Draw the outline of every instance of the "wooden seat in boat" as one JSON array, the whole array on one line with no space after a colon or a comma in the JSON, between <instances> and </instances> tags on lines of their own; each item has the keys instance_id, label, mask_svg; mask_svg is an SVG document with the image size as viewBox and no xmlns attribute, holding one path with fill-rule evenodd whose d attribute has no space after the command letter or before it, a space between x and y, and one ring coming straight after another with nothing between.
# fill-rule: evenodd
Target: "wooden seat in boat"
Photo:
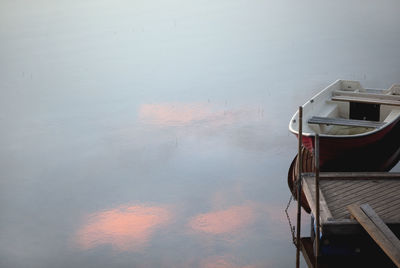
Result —
<instances>
[{"instance_id":1,"label":"wooden seat in boat","mask_svg":"<svg viewBox=\"0 0 400 268\"><path fill-rule=\"evenodd\" d=\"M400 100L385 99L379 98L372 96L350 96L334 95L336 96L332 96L331 100L334 101L353 102L363 103L372 104L388 105L393 106L400 106Z\"/></svg>"},{"instance_id":2,"label":"wooden seat in boat","mask_svg":"<svg viewBox=\"0 0 400 268\"><path fill-rule=\"evenodd\" d=\"M377 93L359 92L350 91L340 90L336 90L332 92L332 96L339 96L356 97L372 99L387 100L400 101L400 95L388 94Z\"/></svg>"},{"instance_id":3,"label":"wooden seat in boat","mask_svg":"<svg viewBox=\"0 0 400 268\"><path fill-rule=\"evenodd\" d=\"M361 120L350 119L338 118L323 117L313 116L308 121L309 124L318 124L335 125L348 126L359 127L378 128L384 125L385 123L373 121Z\"/></svg>"}]
</instances>

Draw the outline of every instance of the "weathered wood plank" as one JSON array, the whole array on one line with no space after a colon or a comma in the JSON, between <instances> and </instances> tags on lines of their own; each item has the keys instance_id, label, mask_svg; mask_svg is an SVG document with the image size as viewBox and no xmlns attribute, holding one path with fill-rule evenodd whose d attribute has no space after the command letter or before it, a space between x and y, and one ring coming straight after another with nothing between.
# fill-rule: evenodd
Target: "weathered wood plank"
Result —
<instances>
[{"instance_id":1,"label":"weathered wood plank","mask_svg":"<svg viewBox=\"0 0 400 268\"><path fill-rule=\"evenodd\" d=\"M341 202L341 200L347 200L352 198L356 198L358 196L362 196L371 192L371 191L378 190L375 186L367 181L359 181L359 187L357 187L357 184L353 184L348 191L346 188L341 188L343 189L336 191L335 189L331 189L330 191L323 190L326 192L326 196L329 201L337 202ZM347 183L343 184L347 186Z\"/></svg>"},{"instance_id":2,"label":"weathered wood plank","mask_svg":"<svg viewBox=\"0 0 400 268\"><path fill-rule=\"evenodd\" d=\"M388 193L387 195L383 195L379 197L380 202L376 202L377 196L372 193L371 195L361 196L360 197L347 200L338 200L336 203L330 202L331 212L333 216L337 219L344 218L349 215L348 211L346 206L352 203L362 202L367 203L377 211L386 222L391 216L392 220L394 218L390 215L397 215L400 223L400 217L399 198L397 198L397 192L393 191L392 193ZM385 191L382 193L387 193Z\"/></svg>"},{"instance_id":3,"label":"weathered wood plank","mask_svg":"<svg viewBox=\"0 0 400 268\"><path fill-rule=\"evenodd\" d=\"M333 101L352 102L362 103L375 104L387 105L394 106L400 106L400 101L394 100L389 100L373 98L365 97L344 96L343 96L334 96L330 99Z\"/></svg>"},{"instance_id":4,"label":"weathered wood plank","mask_svg":"<svg viewBox=\"0 0 400 268\"><path fill-rule=\"evenodd\" d=\"M335 180L347 180L352 179L350 180L359 179L392 179L400 179L400 173L398 172L320 172L320 179L330 180L334 179ZM303 173L304 174L303 176L309 177L313 177L313 173Z\"/></svg>"},{"instance_id":5,"label":"weathered wood plank","mask_svg":"<svg viewBox=\"0 0 400 268\"><path fill-rule=\"evenodd\" d=\"M381 209L391 208L391 203L398 200L396 191L391 194L386 190L391 188L387 181L382 181L381 183L373 185L375 187L371 187L366 190L365 189L358 192L353 195L349 195L345 196L341 195L334 197L337 199L328 199L331 209L332 215L337 219L345 217L349 215L346 206L352 204L352 203L365 202L372 204L374 200L378 198L382 199L387 197L390 199L385 203L381 203L382 207L374 205L374 209L383 210Z\"/></svg>"},{"instance_id":6,"label":"weathered wood plank","mask_svg":"<svg viewBox=\"0 0 400 268\"><path fill-rule=\"evenodd\" d=\"M322 182L321 186L321 190L323 193L326 201L329 205L330 210L332 215L336 218L340 218L344 216L348 215L346 205L360 201L365 200L369 202L373 201L376 199L388 198L392 198L387 203L382 205L387 206L391 202L395 202L400 199L398 199L396 194L395 189L400 186L400 183L391 180L379 181L365 180L361 181L358 180L354 181L341 181L342 185L338 186L339 190L331 188L329 191Z\"/></svg>"},{"instance_id":7,"label":"weathered wood plank","mask_svg":"<svg viewBox=\"0 0 400 268\"><path fill-rule=\"evenodd\" d=\"M362 120L348 119L342 118L338 118L322 117L314 116L307 121L310 124L320 124L333 125L348 126L361 127L374 128L378 128L384 125L385 125L385 123L373 121Z\"/></svg>"},{"instance_id":8,"label":"weathered wood plank","mask_svg":"<svg viewBox=\"0 0 400 268\"><path fill-rule=\"evenodd\" d=\"M315 191L315 184L313 179L309 178L303 178L303 189L306 196L307 200L314 215L316 215ZM321 223L326 222L332 219L332 215L329 208L324 196L324 195L320 188L320 217Z\"/></svg>"},{"instance_id":9,"label":"weathered wood plank","mask_svg":"<svg viewBox=\"0 0 400 268\"><path fill-rule=\"evenodd\" d=\"M353 92L349 91L337 90L332 92L333 94L333 96L341 96L356 97L369 98L387 100L400 101L400 96L398 95L381 94L373 93Z\"/></svg>"},{"instance_id":10,"label":"weathered wood plank","mask_svg":"<svg viewBox=\"0 0 400 268\"><path fill-rule=\"evenodd\" d=\"M398 193L400 193L400 184L396 185L394 185L392 186L388 189L377 194L373 200L369 204L374 207L379 207L383 205L388 205L392 200L396 200L400 198L398 198Z\"/></svg>"},{"instance_id":11,"label":"weathered wood plank","mask_svg":"<svg viewBox=\"0 0 400 268\"><path fill-rule=\"evenodd\" d=\"M397 267L400 267L400 242L397 238L387 226L379 217L373 210L370 206L365 204L360 206L356 204L353 204L347 207L351 213L355 218L370 235L375 241L382 249L391 259L395 263Z\"/></svg>"},{"instance_id":12,"label":"weathered wood plank","mask_svg":"<svg viewBox=\"0 0 400 268\"><path fill-rule=\"evenodd\" d=\"M365 183L362 184L360 183L359 189L356 184L351 186L347 191L346 187L336 190L337 189L332 189L328 190L324 189L325 194L326 192L326 197L329 201L330 202L340 202L344 199L353 197L357 195L361 195L363 192L367 192L370 191L371 187L369 184Z\"/></svg>"},{"instance_id":13,"label":"weathered wood plank","mask_svg":"<svg viewBox=\"0 0 400 268\"><path fill-rule=\"evenodd\" d=\"M347 188L347 184L350 187L357 185L361 181L357 180L351 180L353 181L347 180L346 181L340 180L334 180L332 184L331 182L333 181L329 180L330 184L325 184L326 181L328 181L328 180L324 180L320 182L325 191L330 192L336 191L337 192L341 192L342 190Z\"/></svg>"},{"instance_id":14,"label":"weathered wood plank","mask_svg":"<svg viewBox=\"0 0 400 268\"><path fill-rule=\"evenodd\" d=\"M387 221L395 221L400 222L400 206L397 206L395 209L386 213L385 212L385 217Z\"/></svg>"},{"instance_id":15,"label":"weathered wood plank","mask_svg":"<svg viewBox=\"0 0 400 268\"><path fill-rule=\"evenodd\" d=\"M341 191L336 192L336 195L332 194L333 190L327 193L327 196L329 196L329 199L333 199L338 201L358 196L365 196L366 198L373 197L373 198L378 197L383 193L387 192L389 188L393 185L391 183L387 181L383 181L380 183L375 183L368 180L364 180L366 181L359 181L359 187L357 187L357 184L352 186L349 190L345 189Z\"/></svg>"},{"instance_id":16,"label":"weathered wood plank","mask_svg":"<svg viewBox=\"0 0 400 268\"><path fill-rule=\"evenodd\" d=\"M343 184L343 187L337 190L336 189L332 189L328 192L327 193L327 199L342 199L347 197L348 196L352 196L356 193L358 194L356 195L361 195L363 192L370 191L371 187L371 184L367 181L358 181L358 183L347 183ZM323 191L326 191L325 187Z\"/></svg>"},{"instance_id":17,"label":"weathered wood plank","mask_svg":"<svg viewBox=\"0 0 400 268\"><path fill-rule=\"evenodd\" d=\"M391 211L396 210L396 209L400 204L400 199L398 198L394 200L389 204L391 205L387 205L380 210L382 212L380 213L385 213L386 215L386 213ZM399 213L400 215L400 211L398 211Z\"/></svg>"},{"instance_id":18,"label":"weathered wood plank","mask_svg":"<svg viewBox=\"0 0 400 268\"><path fill-rule=\"evenodd\" d=\"M400 208L400 204L396 204L392 206L390 204L383 208L382 207L378 208L374 207L375 211L381 215L381 218L385 220L385 221L398 222L400 223L400 214L399 216ZM336 219L344 219L349 217L349 212L344 208L346 207L341 207L338 209L331 209L332 216ZM356 203L369 202L369 200L360 198L360 199L353 201ZM345 206L351 204L351 202L346 202Z\"/></svg>"},{"instance_id":19,"label":"weathered wood plank","mask_svg":"<svg viewBox=\"0 0 400 268\"><path fill-rule=\"evenodd\" d=\"M378 215L372 208L369 204L364 204L359 207L364 211L364 212L374 223L377 226L384 232L387 237L393 244L396 248L399 253L400 253L400 241L389 228Z\"/></svg>"}]
</instances>

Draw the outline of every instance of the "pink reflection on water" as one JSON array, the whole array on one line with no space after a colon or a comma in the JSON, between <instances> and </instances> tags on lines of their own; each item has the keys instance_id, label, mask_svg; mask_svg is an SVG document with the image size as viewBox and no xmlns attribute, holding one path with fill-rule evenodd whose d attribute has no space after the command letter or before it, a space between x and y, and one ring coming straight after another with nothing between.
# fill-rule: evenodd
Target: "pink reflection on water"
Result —
<instances>
[{"instance_id":1,"label":"pink reflection on water","mask_svg":"<svg viewBox=\"0 0 400 268\"><path fill-rule=\"evenodd\" d=\"M206 122L211 125L218 126L222 124L231 124L242 120L247 122L258 118L261 116L260 109L253 108L226 109L228 108L220 105L212 105L209 103L159 103L157 104L142 104L139 108L139 120L143 122L164 126L183 125L187 125L196 122Z\"/></svg>"},{"instance_id":2,"label":"pink reflection on water","mask_svg":"<svg viewBox=\"0 0 400 268\"><path fill-rule=\"evenodd\" d=\"M151 237L158 228L168 223L172 217L170 210L164 207L138 205L134 206L122 206L109 210L91 214L88 218L87 223L77 232L77 242L80 248L85 249L90 249L97 246L109 244L115 249L125 251L139 251L144 248L148 244Z\"/></svg>"},{"instance_id":3,"label":"pink reflection on water","mask_svg":"<svg viewBox=\"0 0 400 268\"><path fill-rule=\"evenodd\" d=\"M240 265L238 260L237 260L232 256L227 256L223 255L225 256L217 256L209 257L201 261L199 267L202 268L258 268L262 266L254 265Z\"/></svg>"},{"instance_id":4,"label":"pink reflection on water","mask_svg":"<svg viewBox=\"0 0 400 268\"><path fill-rule=\"evenodd\" d=\"M237 206L233 206L227 209L223 210L215 211L198 215L193 218L189 221L189 225L193 230L212 234L220 234L231 233L243 228L254 222L255 218L255 213L253 205L249 204L247 205Z\"/></svg>"},{"instance_id":5,"label":"pink reflection on water","mask_svg":"<svg viewBox=\"0 0 400 268\"><path fill-rule=\"evenodd\" d=\"M163 104L144 104L140 106L139 113L139 118L143 121L150 122L161 125L182 124L187 124L193 121L201 120L212 115L212 110L210 106L206 104L200 103L184 104L186 103L165 103Z\"/></svg>"}]
</instances>

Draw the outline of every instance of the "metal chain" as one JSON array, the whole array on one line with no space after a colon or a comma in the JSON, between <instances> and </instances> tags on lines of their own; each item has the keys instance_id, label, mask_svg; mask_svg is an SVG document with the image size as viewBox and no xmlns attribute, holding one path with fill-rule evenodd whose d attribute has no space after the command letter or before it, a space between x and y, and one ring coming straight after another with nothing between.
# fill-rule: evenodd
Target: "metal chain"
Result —
<instances>
[{"instance_id":1,"label":"metal chain","mask_svg":"<svg viewBox=\"0 0 400 268\"><path fill-rule=\"evenodd\" d=\"M289 225L292 236L292 242L296 245L295 227L292 224L289 214L288 215L288 210L290 206L291 202L293 199L293 195L290 195L290 197L288 203L286 207L285 212Z\"/></svg>"}]
</instances>

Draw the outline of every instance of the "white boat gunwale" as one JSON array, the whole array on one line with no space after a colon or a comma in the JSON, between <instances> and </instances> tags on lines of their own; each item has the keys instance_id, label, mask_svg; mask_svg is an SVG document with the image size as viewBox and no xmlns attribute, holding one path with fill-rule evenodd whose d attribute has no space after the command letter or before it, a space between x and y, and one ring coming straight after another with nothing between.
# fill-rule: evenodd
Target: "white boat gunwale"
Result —
<instances>
[{"instance_id":1,"label":"white boat gunwale","mask_svg":"<svg viewBox=\"0 0 400 268\"><path fill-rule=\"evenodd\" d=\"M370 96L375 99L379 99L379 97L398 99L400 105L400 85L396 85L396 84L385 90L379 89L364 89L361 85L359 81L343 80L339 79L334 82L315 95L302 106L304 110L314 106L319 101L324 103L318 105L323 105L331 103L347 103L350 101L332 101L331 97L339 93L345 92L345 94L351 95L355 93L359 93L365 97L369 97ZM387 117L379 122L386 123L382 126L377 128L371 128L371 130L365 132L354 134L332 134L320 133L318 136L330 138L359 138L375 134L392 125L396 121L400 120L400 108L395 109L386 108L389 110L396 111L395 116L390 116L391 112ZM307 121L313 116L321 116L317 113L311 114L303 111L303 136L310 137L315 137L315 132L305 130L304 126L308 126ZM289 123L289 131L298 136L298 127L294 127L297 125L298 111L296 111ZM392 105L383 104L380 106L389 107L393 107ZM344 89L341 87L349 84L348 88ZM390 120L385 121L389 116ZM396 93L396 95L391 95L391 93ZM361 93L359 89L362 89ZM382 97L384 96L390 96L388 97Z\"/></svg>"}]
</instances>

